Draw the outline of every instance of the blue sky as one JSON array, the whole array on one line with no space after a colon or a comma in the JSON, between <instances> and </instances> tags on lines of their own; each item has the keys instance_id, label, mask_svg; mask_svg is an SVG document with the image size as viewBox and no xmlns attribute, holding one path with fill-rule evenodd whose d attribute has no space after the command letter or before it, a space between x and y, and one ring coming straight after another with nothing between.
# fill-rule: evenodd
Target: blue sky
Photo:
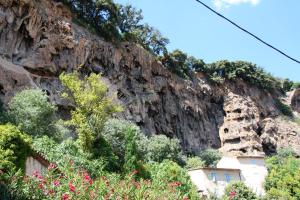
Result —
<instances>
[{"instance_id":1,"label":"blue sky","mask_svg":"<svg viewBox=\"0 0 300 200\"><path fill-rule=\"evenodd\" d=\"M287 78L296 81L300 81L300 65L286 58L247 35L200 5L194 0L115 0L116 2L124 4L128 3L143 10L144 17L144 21L157 28L166 36L170 39L169 50L180 49L195 57L203 59L207 63L223 59L233 60L243 60L255 63L262 67L267 71L278 77ZM202 0L226 16L278 48L286 52L300 61L300 28L299 24L300 16L300 0Z\"/></svg>"}]
</instances>

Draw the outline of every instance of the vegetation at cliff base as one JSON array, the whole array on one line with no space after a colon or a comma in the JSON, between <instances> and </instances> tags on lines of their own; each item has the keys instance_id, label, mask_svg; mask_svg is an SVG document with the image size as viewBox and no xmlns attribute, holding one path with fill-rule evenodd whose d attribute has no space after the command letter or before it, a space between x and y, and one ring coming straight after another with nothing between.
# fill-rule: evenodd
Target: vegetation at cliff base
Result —
<instances>
[{"instance_id":1,"label":"vegetation at cliff base","mask_svg":"<svg viewBox=\"0 0 300 200\"><path fill-rule=\"evenodd\" d=\"M278 151L278 154L267 159L266 161L269 173L265 181L265 188L267 192L266 199L279 199L296 200L300 200L300 159L296 158L296 154L290 149L282 149Z\"/></svg>"},{"instance_id":2,"label":"vegetation at cliff base","mask_svg":"<svg viewBox=\"0 0 300 200\"><path fill-rule=\"evenodd\" d=\"M9 115L9 122L0 126L0 190L1 198L8 199L65 199L149 199L196 199L200 198L184 167L185 161L178 139L159 135L146 137L138 127L130 122L114 118L114 114L121 111L121 107L108 97L108 88L101 80L101 75L92 74L87 77L80 77L77 72L69 74L61 74L60 79L65 88L62 97L68 99L74 106L71 111L71 116L69 120L63 120L55 114L57 107L49 102L46 93L35 89L21 91L12 98L7 111ZM46 171L41 173L36 171L30 176L25 176L25 159L37 153L40 154L51 163ZM60 129L55 129L56 124L60 124Z\"/></svg>"}]
</instances>

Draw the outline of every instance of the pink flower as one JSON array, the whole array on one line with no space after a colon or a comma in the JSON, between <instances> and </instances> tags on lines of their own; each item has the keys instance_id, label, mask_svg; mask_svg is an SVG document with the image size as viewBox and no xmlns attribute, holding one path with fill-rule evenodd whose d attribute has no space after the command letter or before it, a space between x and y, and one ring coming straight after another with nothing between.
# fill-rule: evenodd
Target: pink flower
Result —
<instances>
[{"instance_id":1,"label":"pink flower","mask_svg":"<svg viewBox=\"0 0 300 200\"><path fill-rule=\"evenodd\" d=\"M69 199L69 195L65 193L62 195L62 200L68 200Z\"/></svg>"},{"instance_id":2,"label":"pink flower","mask_svg":"<svg viewBox=\"0 0 300 200\"><path fill-rule=\"evenodd\" d=\"M85 172L84 175L84 181L89 183L90 185L93 184L93 180L91 178L88 173Z\"/></svg>"},{"instance_id":3,"label":"pink flower","mask_svg":"<svg viewBox=\"0 0 300 200\"><path fill-rule=\"evenodd\" d=\"M230 198L228 199L233 199L235 197L236 193L235 191L231 191L229 195L230 195Z\"/></svg>"},{"instance_id":4,"label":"pink flower","mask_svg":"<svg viewBox=\"0 0 300 200\"><path fill-rule=\"evenodd\" d=\"M76 189L74 185L73 185L70 181L69 186L70 191L75 193Z\"/></svg>"},{"instance_id":5,"label":"pink flower","mask_svg":"<svg viewBox=\"0 0 300 200\"><path fill-rule=\"evenodd\" d=\"M188 197L184 197L183 200L189 200Z\"/></svg>"},{"instance_id":6,"label":"pink flower","mask_svg":"<svg viewBox=\"0 0 300 200\"><path fill-rule=\"evenodd\" d=\"M41 183L37 185L39 186L38 187L39 189L43 189L43 184Z\"/></svg>"},{"instance_id":7,"label":"pink flower","mask_svg":"<svg viewBox=\"0 0 300 200\"><path fill-rule=\"evenodd\" d=\"M174 187L182 186L180 185L182 184L178 181L174 182L169 183L169 186Z\"/></svg>"},{"instance_id":8,"label":"pink flower","mask_svg":"<svg viewBox=\"0 0 300 200\"><path fill-rule=\"evenodd\" d=\"M53 180L53 185L56 186L60 185L60 184L59 180L55 180L54 182Z\"/></svg>"},{"instance_id":9,"label":"pink flower","mask_svg":"<svg viewBox=\"0 0 300 200\"><path fill-rule=\"evenodd\" d=\"M53 163L52 163L48 166L48 170L51 170L56 168L56 165Z\"/></svg>"},{"instance_id":10,"label":"pink flower","mask_svg":"<svg viewBox=\"0 0 300 200\"><path fill-rule=\"evenodd\" d=\"M38 178L39 176L39 172L36 170L34 170L33 175L34 177Z\"/></svg>"}]
</instances>

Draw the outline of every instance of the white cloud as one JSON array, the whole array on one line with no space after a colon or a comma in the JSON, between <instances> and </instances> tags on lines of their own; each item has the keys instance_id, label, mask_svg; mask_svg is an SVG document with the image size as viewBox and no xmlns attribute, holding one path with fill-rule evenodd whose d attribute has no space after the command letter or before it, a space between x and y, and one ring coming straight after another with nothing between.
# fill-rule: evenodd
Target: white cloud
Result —
<instances>
[{"instance_id":1,"label":"white cloud","mask_svg":"<svg viewBox=\"0 0 300 200\"><path fill-rule=\"evenodd\" d=\"M259 4L261 0L213 0L213 2L216 8L220 9L224 7L227 7L235 5L246 4L250 4L254 6L258 5Z\"/></svg>"}]
</instances>

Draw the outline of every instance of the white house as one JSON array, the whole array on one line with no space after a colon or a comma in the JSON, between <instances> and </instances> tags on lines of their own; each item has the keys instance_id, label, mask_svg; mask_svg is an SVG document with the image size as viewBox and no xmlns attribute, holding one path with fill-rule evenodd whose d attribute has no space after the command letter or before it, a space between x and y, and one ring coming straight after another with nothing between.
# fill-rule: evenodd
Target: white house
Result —
<instances>
[{"instance_id":1,"label":"white house","mask_svg":"<svg viewBox=\"0 0 300 200\"><path fill-rule=\"evenodd\" d=\"M198 169L188 171L192 181L195 185L196 185L199 193L204 196L209 196L210 193L215 194L220 197L224 194L224 190L228 183L232 181L241 181L240 171L239 169L217 168L200 168Z\"/></svg>"},{"instance_id":2,"label":"white house","mask_svg":"<svg viewBox=\"0 0 300 200\"><path fill-rule=\"evenodd\" d=\"M264 156L240 156L236 157L224 156L218 163L216 168L201 168L188 171L192 181L196 185L198 190L202 195L207 196L211 193L215 193L218 197L223 196L225 187L232 181L242 181L258 195L260 196L264 194L263 184L268 172L264 162Z\"/></svg>"},{"instance_id":3,"label":"white house","mask_svg":"<svg viewBox=\"0 0 300 200\"><path fill-rule=\"evenodd\" d=\"M241 180L258 195L262 195L265 193L263 185L265 178L266 177L268 173L267 169L265 165L264 158L263 156L248 156L228 157L224 156L217 164L217 168L225 168L240 169L241 171Z\"/></svg>"}]
</instances>

